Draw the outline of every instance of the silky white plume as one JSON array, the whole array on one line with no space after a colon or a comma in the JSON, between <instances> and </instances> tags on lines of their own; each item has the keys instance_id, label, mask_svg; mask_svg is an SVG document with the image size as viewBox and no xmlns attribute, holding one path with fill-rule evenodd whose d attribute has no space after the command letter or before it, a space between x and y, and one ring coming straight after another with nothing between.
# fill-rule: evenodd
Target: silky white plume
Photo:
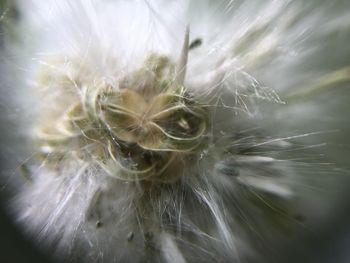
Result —
<instances>
[{"instance_id":1,"label":"silky white plume","mask_svg":"<svg viewBox=\"0 0 350 263\"><path fill-rule=\"evenodd\" d=\"M13 64L6 70L21 77L17 81L14 76L3 81L13 88L11 104L20 105L21 121L15 123L27 146L19 146L18 156L27 156L21 167L27 183L14 178L13 185L18 191L12 203L18 223L46 250L54 252L57 260L79 262L262 262L272 257L269 248L280 248L297 239L303 230L327 220L334 202L330 192L341 184L344 173L330 156L330 160L319 155L327 151L326 142L342 130L324 114L335 96L345 96L350 80L350 61L342 58L350 53L346 45L339 45L343 35L349 34L350 24L346 8L340 10L341 1L315 4L289 0L249 1L164 1L160 1L19 0L18 6L21 19L15 30L23 43L6 46L6 56ZM325 189L328 184L329 192L320 196L317 189Z\"/></svg>"}]
</instances>

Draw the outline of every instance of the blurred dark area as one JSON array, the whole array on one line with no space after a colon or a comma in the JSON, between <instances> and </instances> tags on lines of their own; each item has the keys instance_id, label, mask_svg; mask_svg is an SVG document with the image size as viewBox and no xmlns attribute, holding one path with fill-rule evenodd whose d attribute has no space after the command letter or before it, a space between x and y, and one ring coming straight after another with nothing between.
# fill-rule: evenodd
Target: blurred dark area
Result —
<instances>
[{"instance_id":1,"label":"blurred dark area","mask_svg":"<svg viewBox=\"0 0 350 263\"><path fill-rule=\"evenodd\" d=\"M41 263L50 262L35 246L33 241L28 239L20 229L14 222L14 218L9 213L9 201L12 193L4 182L2 180L0 187L0 263L15 263L26 262L30 263L32 262ZM5 34L10 33L11 29L11 22L19 19L19 15L18 11L15 7L15 0L0 0L0 49L4 49ZM1 132L2 137L0 141L0 173L3 178L7 178L9 157L5 145L6 139L3 132ZM6 115L7 111L4 107L4 105L0 105L1 114L0 119L2 123L2 130L7 129ZM4 83L2 79L0 79L1 91L4 89ZM0 63L4 64L2 56L0 59ZM2 92L1 97L6 95ZM4 67L0 67L1 71Z\"/></svg>"},{"instance_id":2,"label":"blurred dark area","mask_svg":"<svg viewBox=\"0 0 350 263\"><path fill-rule=\"evenodd\" d=\"M36 248L31 240L26 239L20 231L15 225L12 220L6 212L4 208L5 206L3 197L1 201L0 212L0 245L1 249L0 256L0 262L5 263L18 263L23 262L32 263L37 262L50 263L47 259L43 254L39 252L38 248Z\"/></svg>"}]
</instances>

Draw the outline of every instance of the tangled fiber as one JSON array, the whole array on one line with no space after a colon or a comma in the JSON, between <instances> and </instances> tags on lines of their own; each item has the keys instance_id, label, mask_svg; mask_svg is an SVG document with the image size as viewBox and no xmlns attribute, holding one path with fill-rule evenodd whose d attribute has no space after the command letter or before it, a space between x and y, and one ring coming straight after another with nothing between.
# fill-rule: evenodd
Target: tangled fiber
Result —
<instances>
[{"instance_id":1,"label":"tangled fiber","mask_svg":"<svg viewBox=\"0 0 350 263\"><path fill-rule=\"evenodd\" d=\"M6 177L15 193L11 200L11 210L20 227L58 262L275 262L287 262L282 255L274 256L276 250L283 249L298 241L307 229L321 227L329 218L344 186L346 170L341 168L341 149L333 154L328 146L334 135L344 132L340 123L333 121L347 116L327 117L330 108L346 104L350 79L349 47L338 43L349 40L350 22L347 12L350 6L343 1L312 3L297 0L239 1L161 1L116 1L64 0L60 1L18 0L16 6L19 16L6 26L2 55L5 62L2 85L11 99L2 105L18 107L18 115L8 115L7 121L15 127L18 140L5 142L21 161L15 170L16 179Z\"/></svg>"}]
</instances>

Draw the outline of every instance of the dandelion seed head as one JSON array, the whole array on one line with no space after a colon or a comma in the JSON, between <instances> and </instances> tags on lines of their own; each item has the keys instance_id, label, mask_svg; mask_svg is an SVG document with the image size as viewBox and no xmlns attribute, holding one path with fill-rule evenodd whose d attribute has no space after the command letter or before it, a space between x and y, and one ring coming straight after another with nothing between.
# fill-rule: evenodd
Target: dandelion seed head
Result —
<instances>
[{"instance_id":1,"label":"dandelion seed head","mask_svg":"<svg viewBox=\"0 0 350 263\"><path fill-rule=\"evenodd\" d=\"M53 97L52 102L46 109L42 109L44 113L44 121L39 121L42 127L38 127L36 135L43 160L54 162L56 166L58 161L73 158L87 159L98 164L111 175L120 179L133 180L147 179L151 180L172 181L174 176L168 175L172 170L181 175L179 171L185 164L189 165L188 158L202 147L208 125L208 114L206 110L199 102L194 100L183 85L189 45L187 32L185 39L183 51L178 66L173 65L168 57L152 54L147 57L142 68L121 77L117 83L107 83L103 80L84 78L83 71L75 75L69 67L67 71L60 72L56 70L51 74L51 65L46 65L39 74L38 83L39 88L44 91L43 95L48 94ZM58 65L59 68L66 67L69 63Z\"/></svg>"},{"instance_id":2,"label":"dandelion seed head","mask_svg":"<svg viewBox=\"0 0 350 263\"><path fill-rule=\"evenodd\" d=\"M322 160L327 143L317 139L337 129L306 123L309 117L327 119L320 113L323 106L314 96L349 83L347 63L320 70L315 58L323 57L316 39L333 31L341 23L328 14L326 3L317 8L294 1L178 1L37 1L18 1L27 38L26 50L13 50L19 57L15 67L18 72L24 67L23 76L27 81L21 85L17 103L34 115L23 125L31 154L20 167L26 180L13 201L16 218L31 237L62 261L113 262L246 262L252 259L258 262L271 257L269 248L278 248L296 238L288 233L297 234L316 221L317 217L327 217L326 195L310 194L323 187L321 181L328 176L338 176L331 163ZM22 61L27 58L29 67Z\"/></svg>"}]
</instances>

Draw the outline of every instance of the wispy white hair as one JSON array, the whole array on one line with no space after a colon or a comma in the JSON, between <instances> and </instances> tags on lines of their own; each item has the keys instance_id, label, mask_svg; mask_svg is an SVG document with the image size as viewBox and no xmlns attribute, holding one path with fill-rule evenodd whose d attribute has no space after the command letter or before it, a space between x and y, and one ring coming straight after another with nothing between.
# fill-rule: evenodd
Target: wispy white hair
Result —
<instances>
[{"instance_id":1,"label":"wispy white hair","mask_svg":"<svg viewBox=\"0 0 350 263\"><path fill-rule=\"evenodd\" d=\"M210 119L207 145L197 153L190 165L185 167L179 180L169 183L152 185L151 190L145 189L138 183L117 179L91 159L69 158L52 165L34 158L26 165L30 175L29 181L20 187L13 204L17 219L33 237L60 260L78 262L241 262L252 260L260 263L270 257L269 247L276 247L294 240L288 233L309 227L308 222L323 222L318 218L327 218L332 198L329 193L318 194L329 179L329 187L334 187L343 173L333 162L319 156L325 152L328 136L339 130L332 121L327 121L325 102L331 104L335 94L347 94L350 78L350 62L342 57L350 54L349 47L337 44L350 29L349 9L340 10L342 0L315 4L289 0L247 1L151 1L29 0L19 0L18 4L22 17L20 35L24 42L22 50L11 50L12 54L20 54L15 63L26 63L24 77L26 81L15 101L33 112L31 121L22 125L27 141L35 140L35 126L40 120L41 112L56 107L56 102L70 99L62 88L61 76L94 86L102 82L114 85L141 67L149 54L159 54L176 63L180 58L187 27L189 31L190 42L184 84L189 93L206 105ZM36 77L39 68L45 66L52 80L50 92L45 95L34 95L40 82ZM37 149L34 142L29 148L35 156ZM74 151L68 147L66 153ZM21 69L16 65L14 71Z\"/></svg>"}]
</instances>

